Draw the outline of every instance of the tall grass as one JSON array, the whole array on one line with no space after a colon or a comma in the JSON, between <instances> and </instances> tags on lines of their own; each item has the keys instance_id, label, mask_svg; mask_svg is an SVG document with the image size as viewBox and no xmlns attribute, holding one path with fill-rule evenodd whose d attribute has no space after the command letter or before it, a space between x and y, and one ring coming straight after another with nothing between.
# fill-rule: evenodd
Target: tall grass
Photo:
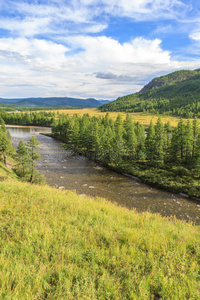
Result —
<instances>
[{"instance_id":1,"label":"tall grass","mask_svg":"<svg viewBox=\"0 0 200 300\"><path fill-rule=\"evenodd\" d=\"M53 189L47 186L32 186L27 183L15 182L9 183L0 181L0 231L1 235L0 244L0 299L100 299L200 299L200 231L199 227L179 221L174 218L168 219L148 213L138 213L134 210L130 211L99 198L93 199L79 196L72 192Z\"/></svg>"}]
</instances>

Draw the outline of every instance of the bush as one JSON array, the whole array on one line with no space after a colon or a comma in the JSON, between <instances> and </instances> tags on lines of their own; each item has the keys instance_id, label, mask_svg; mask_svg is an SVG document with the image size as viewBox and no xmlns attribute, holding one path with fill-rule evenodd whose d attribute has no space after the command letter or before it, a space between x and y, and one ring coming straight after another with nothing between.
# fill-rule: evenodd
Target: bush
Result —
<instances>
[{"instance_id":1,"label":"bush","mask_svg":"<svg viewBox=\"0 0 200 300\"><path fill-rule=\"evenodd\" d=\"M185 176L190 176L190 174L189 170L185 168L182 166L176 166L172 167L172 170L175 176L182 176L180 177Z\"/></svg>"}]
</instances>

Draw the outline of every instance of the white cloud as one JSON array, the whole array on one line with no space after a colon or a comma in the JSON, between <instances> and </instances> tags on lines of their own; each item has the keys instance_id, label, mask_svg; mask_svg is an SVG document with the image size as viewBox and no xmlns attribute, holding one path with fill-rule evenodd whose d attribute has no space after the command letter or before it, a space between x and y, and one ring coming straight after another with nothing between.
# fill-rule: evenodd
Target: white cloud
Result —
<instances>
[{"instance_id":1,"label":"white cloud","mask_svg":"<svg viewBox=\"0 0 200 300\"><path fill-rule=\"evenodd\" d=\"M189 36L192 40L197 41L199 42L200 40L200 29L198 29L194 31L189 35L191 36Z\"/></svg>"},{"instance_id":2,"label":"white cloud","mask_svg":"<svg viewBox=\"0 0 200 300\"><path fill-rule=\"evenodd\" d=\"M83 33L83 32L94 33L100 32L107 27L109 16L128 17L134 20L153 20L169 18L167 19L175 19L180 15L180 10L182 18L187 7L187 6L178 0L124 0L88 0L50 1L41 2L35 1L31 3L24 1L4 1L3 2L6 7L7 5L7 11L11 13L11 17L4 18L2 17L0 21L0 28L4 28L16 33L19 36L33 37L38 34L51 33L62 35L70 32Z\"/></svg>"},{"instance_id":3,"label":"white cloud","mask_svg":"<svg viewBox=\"0 0 200 300\"><path fill-rule=\"evenodd\" d=\"M163 51L160 39L146 39L142 37L138 37L124 43L121 43L116 39L99 34L108 26L110 17L127 17L135 21L171 19L175 19L184 16L186 6L181 1L175 0L82 0L64 0L32 1L30 5L27 1L3 1L2 10L7 6L7 14L2 14L0 21L0 28L9 31L9 38L0 38L0 78L1 84L0 97L59 96L68 96L106 98L113 98L137 91L146 83L155 76L164 74L184 67L191 68L197 67L197 62L180 63L172 59L170 51ZM195 30L191 35L192 40L199 40L199 31ZM170 26L157 28L162 32L169 30Z\"/></svg>"},{"instance_id":4,"label":"white cloud","mask_svg":"<svg viewBox=\"0 0 200 300\"><path fill-rule=\"evenodd\" d=\"M99 37L79 36L73 36L69 41L69 47L49 41L36 39L19 38L15 39L10 38L0 39L0 59L1 69L0 74L1 88L0 97L43 96L74 96L83 97L114 98L140 89L148 78L151 78L153 72L155 73L174 70L178 67L176 62L171 61L170 52L161 50L161 40L146 40L142 38L137 38L127 43L120 44L118 41L104 36ZM78 53L77 49L82 49Z\"/></svg>"},{"instance_id":5,"label":"white cloud","mask_svg":"<svg viewBox=\"0 0 200 300\"><path fill-rule=\"evenodd\" d=\"M132 18L136 20L154 20L164 18L168 18L176 19L180 13L180 7L182 16L187 7L182 1L176 0L136 0L132 1L128 0L112 0L108 1L106 0L102 0L98 2L102 2L105 6L104 8L107 13L120 16L124 16Z\"/></svg>"}]
</instances>

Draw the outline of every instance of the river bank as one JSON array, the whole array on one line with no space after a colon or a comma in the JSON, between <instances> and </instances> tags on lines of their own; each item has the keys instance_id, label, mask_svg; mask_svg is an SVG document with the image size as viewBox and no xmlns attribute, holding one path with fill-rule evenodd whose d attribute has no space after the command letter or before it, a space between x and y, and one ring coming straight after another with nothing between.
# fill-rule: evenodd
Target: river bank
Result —
<instances>
[{"instance_id":1,"label":"river bank","mask_svg":"<svg viewBox=\"0 0 200 300\"><path fill-rule=\"evenodd\" d=\"M88 196L105 198L120 205L131 209L135 208L140 212L148 211L154 213L158 213L166 217L175 215L179 219L193 222L200 225L200 210L199 203L190 199L187 199L179 195L159 189L155 189L134 179L120 174L120 172L113 171L94 161L65 149L58 140L48 136L39 134L37 138L40 142L40 149L38 149L41 156L37 164L37 169L45 176L48 185L61 189L74 190L83 197ZM26 128L14 128L9 131L13 137L13 142L16 146L22 138L26 144L34 133L34 129L30 132L26 131Z\"/></svg>"},{"instance_id":2,"label":"river bank","mask_svg":"<svg viewBox=\"0 0 200 300\"><path fill-rule=\"evenodd\" d=\"M75 151L79 154L95 161L103 166L108 168L113 171L117 172L126 176L132 176L137 180L152 187L161 189L166 191L175 193L187 198L189 198L198 202L196 203L200 203L200 177L192 178L189 171L181 166L173 169L173 165L163 168L158 166L154 167L143 161L142 162L128 161L123 160L116 163L108 163L101 160L95 159L96 156L90 152L84 151L84 149L80 149ZM44 135L47 135L59 141L64 145L65 149L73 150L73 147L70 145L62 142L58 137L51 133L44 133Z\"/></svg>"}]
</instances>

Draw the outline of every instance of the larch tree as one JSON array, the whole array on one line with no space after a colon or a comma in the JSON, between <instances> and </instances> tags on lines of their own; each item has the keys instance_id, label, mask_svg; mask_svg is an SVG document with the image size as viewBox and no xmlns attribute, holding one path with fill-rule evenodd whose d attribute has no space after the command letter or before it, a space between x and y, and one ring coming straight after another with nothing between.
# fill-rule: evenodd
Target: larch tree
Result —
<instances>
[{"instance_id":1,"label":"larch tree","mask_svg":"<svg viewBox=\"0 0 200 300\"><path fill-rule=\"evenodd\" d=\"M29 146L29 151L31 160L30 169L30 180L31 184L33 182L33 178L36 171L34 167L35 163L35 159L36 160L40 158L40 154L34 150L39 148L39 146L40 142L37 140L35 136L32 136L30 140L27 144L28 148Z\"/></svg>"},{"instance_id":2,"label":"larch tree","mask_svg":"<svg viewBox=\"0 0 200 300\"><path fill-rule=\"evenodd\" d=\"M29 173L29 169L31 165L31 159L30 154L27 147L24 142L23 140L20 140L16 151L18 156L17 157L19 170L20 169L22 170L21 175L23 177L24 177Z\"/></svg>"}]
</instances>

